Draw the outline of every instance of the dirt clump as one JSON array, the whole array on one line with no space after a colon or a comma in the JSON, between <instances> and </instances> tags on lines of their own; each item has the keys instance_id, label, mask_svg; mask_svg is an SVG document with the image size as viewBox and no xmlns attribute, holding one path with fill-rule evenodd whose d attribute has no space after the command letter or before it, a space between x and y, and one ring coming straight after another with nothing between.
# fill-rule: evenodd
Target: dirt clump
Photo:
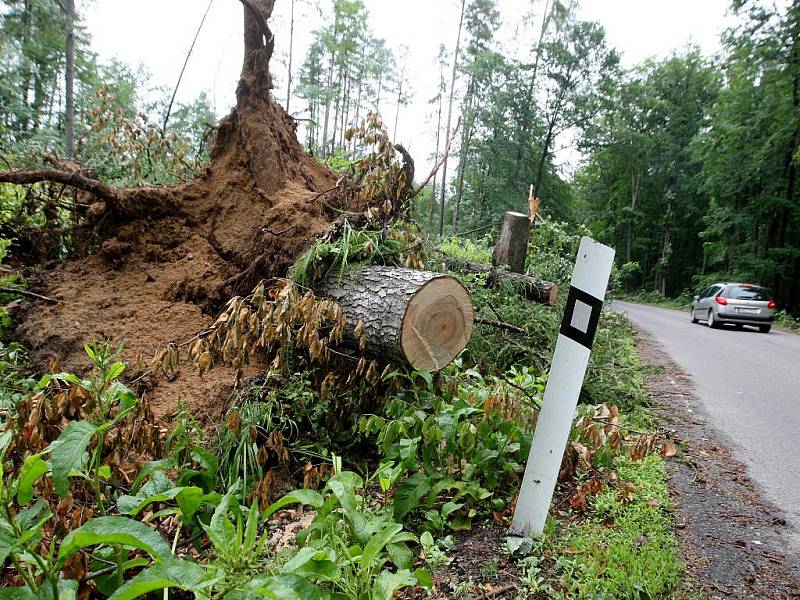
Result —
<instances>
[{"instance_id":1,"label":"dirt clump","mask_svg":"<svg viewBox=\"0 0 800 600\"><path fill-rule=\"evenodd\" d=\"M192 180L180 186L94 192L96 202L106 208L99 253L68 261L45 275L43 292L58 300L58 304L31 307L17 331L31 349L35 364L42 366L56 358L64 369L81 372L90 366L81 346L91 339L125 342L124 358L131 364L130 380L147 372L147 365L134 366L139 356L148 359L165 344L186 342L213 322L215 313L231 295L248 293L259 280L283 275L315 238L326 232L336 215L330 193L323 200L320 193L335 187L335 175L303 150L296 137L295 123L271 97L268 68L272 40L257 19L248 19L245 11L245 61L234 110L219 123L209 165ZM169 418L181 400L198 417L218 418L235 380L234 370L221 367L202 378L187 364L170 380L144 376L141 380L158 419Z\"/></svg>"}]
</instances>

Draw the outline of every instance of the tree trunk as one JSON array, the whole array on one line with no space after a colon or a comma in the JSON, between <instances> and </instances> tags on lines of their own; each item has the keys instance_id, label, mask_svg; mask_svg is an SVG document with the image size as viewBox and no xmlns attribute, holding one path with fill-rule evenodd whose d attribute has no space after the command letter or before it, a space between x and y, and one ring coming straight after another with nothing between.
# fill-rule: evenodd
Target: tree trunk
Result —
<instances>
[{"instance_id":1,"label":"tree trunk","mask_svg":"<svg viewBox=\"0 0 800 600\"><path fill-rule=\"evenodd\" d=\"M67 159L72 159L74 155L74 65L75 53L74 30L75 5L74 0L66 0L66 35L65 52L66 56L65 79L65 155Z\"/></svg>"},{"instance_id":2,"label":"tree trunk","mask_svg":"<svg viewBox=\"0 0 800 600\"><path fill-rule=\"evenodd\" d=\"M367 352L406 364L415 369L435 372L447 366L468 343L473 330L474 310L469 292L454 278L445 274L398 268L376 266L367 268L352 276L339 281L337 277L330 277L317 292L333 299L341 305L348 321L350 343L357 343L360 337L354 332L359 322L363 323Z\"/></svg>"},{"instance_id":3,"label":"tree trunk","mask_svg":"<svg viewBox=\"0 0 800 600\"><path fill-rule=\"evenodd\" d=\"M498 241L494 248L492 261L494 266L509 265L511 271L517 273L524 273L527 254L527 248L530 236L530 222L528 216L521 213L511 212L506 212Z\"/></svg>"},{"instance_id":4,"label":"tree trunk","mask_svg":"<svg viewBox=\"0 0 800 600\"><path fill-rule=\"evenodd\" d=\"M451 129L452 113L455 83L457 75L458 56L465 9L466 0L462 0L461 11L457 39L453 61L453 66L448 107L448 113L446 127L446 139L449 140L452 134ZM442 168L442 179L440 197L440 212L439 235L443 234L445 210L445 195L447 183L447 164L448 148L445 152L445 156Z\"/></svg>"},{"instance_id":5,"label":"tree trunk","mask_svg":"<svg viewBox=\"0 0 800 600\"><path fill-rule=\"evenodd\" d=\"M545 304L552 305L556 303L558 295L558 285L526 274L512 273L508 271L476 263L464 263L448 262L447 266L452 270L484 275L489 275L486 282L486 287L493 288L504 285L509 285L529 300Z\"/></svg>"}]
</instances>

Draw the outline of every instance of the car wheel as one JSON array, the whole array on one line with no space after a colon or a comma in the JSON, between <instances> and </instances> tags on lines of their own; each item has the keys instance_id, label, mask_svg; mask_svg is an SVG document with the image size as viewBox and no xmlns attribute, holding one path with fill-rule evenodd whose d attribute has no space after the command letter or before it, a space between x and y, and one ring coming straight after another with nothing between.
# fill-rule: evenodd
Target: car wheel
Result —
<instances>
[{"instance_id":1,"label":"car wheel","mask_svg":"<svg viewBox=\"0 0 800 600\"><path fill-rule=\"evenodd\" d=\"M771 325L759 325L759 331L762 333L769 333L771 329Z\"/></svg>"},{"instance_id":2,"label":"car wheel","mask_svg":"<svg viewBox=\"0 0 800 600\"><path fill-rule=\"evenodd\" d=\"M708 314L707 323L707 324L709 328L718 328L719 324L718 323L714 317L713 309L711 309Z\"/></svg>"},{"instance_id":3,"label":"car wheel","mask_svg":"<svg viewBox=\"0 0 800 600\"><path fill-rule=\"evenodd\" d=\"M690 315L691 323L698 323L698 320L695 314L695 310L692 308L690 311Z\"/></svg>"}]
</instances>

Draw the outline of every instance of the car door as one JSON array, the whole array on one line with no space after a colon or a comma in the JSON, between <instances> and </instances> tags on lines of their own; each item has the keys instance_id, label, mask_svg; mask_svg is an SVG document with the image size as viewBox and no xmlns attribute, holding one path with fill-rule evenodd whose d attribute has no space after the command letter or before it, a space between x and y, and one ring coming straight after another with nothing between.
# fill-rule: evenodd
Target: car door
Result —
<instances>
[{"instance_id":1,"label":"car door","mask_svg":"<svg viewBox=\"0 0 800 600\"><path fill-rule=\"evenodd\" d=\"M712 308L713 298L719 291L722 287L715 285L706 289L700 299L699 305L696 314L698 317L703 319L707 318L708 312Z\"/></svg>"},{"instance_id":2,"label":"car door","mask_svg":"<svg viewBox=\"0 0 800 600\"><path fill-rule=\"evenodd\" d=\"M709 286L702 291L699 295L698 299L695 303L695 316L701 318L705 318L707 308L705 303L713 287L714 286Z\"/></svg>"}]
</instances>

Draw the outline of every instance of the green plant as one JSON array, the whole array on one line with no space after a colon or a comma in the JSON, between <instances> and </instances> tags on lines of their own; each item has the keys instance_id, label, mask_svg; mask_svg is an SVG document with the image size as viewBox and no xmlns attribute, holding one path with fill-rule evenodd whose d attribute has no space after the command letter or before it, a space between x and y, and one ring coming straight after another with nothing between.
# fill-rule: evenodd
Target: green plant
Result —
<instances>
[{"instance_id":1,"label":"green plant","mask_svg":"<svg viewBox=\"0 0 800 600\"><path fill-rule=\"evenodd\" d=\"M283 570L298 569L312 559L319 560L321 556L332 563L330 570L321 575L317 571L316 578L326 578L333 590L352 600L391 600L400 588L418 585L431 586L431 578L427 571L419 569L412 571L415 555L409 547L409 543L418 543L416 536L403 530L404 526L393 519L389 513L380 507L374 509L366 504L365 483L358 474L338 470L325 486L325 501L311 525L297 537L302 546L297 555L287 563Z\"/></svg>"},{"instance_id":2,"label":"green plant","mask_svg":"<svg viewBox=\"0 0 800 600\"><path fill-rule=\"evenodd\" d=\"M16 404L33 391L36 385L36 381L26 375L28 360L26 351L20 344L13 342L6 344L0 341L0 423L4 422L15 414Z\"/></svg>"},{"instance_id":3,"label":"green plant","mask_svg":"<svg viewBox=\"0 0 800 600\"><path fill-rule=\"evenodd\" d=\"M665 597L677 584L681 569L678 544L671 530L670 510L671 502L668 491L665 463L656 455L652 455L639 462L621 458L618 465L619 478L630 483L630 492L623 493L612 488L597 495L590 502L590 513L586 520L566 525L550 537L550 544L544 547L549 556L559 556L556 567L566 595L577 598L613 597L618 598Z\"/></svg>"},{"instance_id":4,"label":"green plant","mask_svg":"<svg viewBox=\"0 0 800 600\"><path fill-rule=\"evenodd\" d=\"M475 516L490 509L501 510L513 496L527 454L533 417L532 410L518 399L518 387L536 399L543 390L543 383L527 371L513 372L509 380L493 377L485 379L473 369L464 371L454 364L447 375L452 384L441 391L441 395L434 393L433 381L427 373L417 377L425 380L426 387L401 388L397 395L387 400L380 415L364 415L357 426L362 435L374 440L387 465L400 468L402 473L393 502L394 517L399 520L421 506L427 527L438 532L445 528L468 529ZM492 490L504 490L504 497L498 497Z\"/></svg>"}]
</instances>

